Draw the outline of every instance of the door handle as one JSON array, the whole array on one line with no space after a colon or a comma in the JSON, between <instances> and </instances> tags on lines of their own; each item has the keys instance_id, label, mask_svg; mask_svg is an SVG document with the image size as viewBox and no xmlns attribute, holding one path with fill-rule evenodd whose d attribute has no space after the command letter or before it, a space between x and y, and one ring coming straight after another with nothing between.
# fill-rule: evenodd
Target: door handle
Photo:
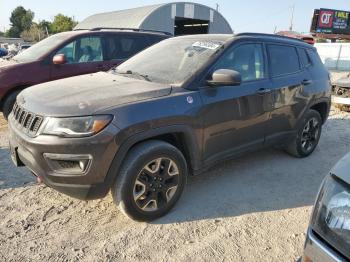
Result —
<instances>
[{"instance_id":1,"label":"door handle","mask_svg":"<svg viewBox=\"0 0 350 262\"><path fill-rule=\"evenodd\" d=\"M261 88L259 89L258 89L256 93L260 95L263 95L271 92L271 89Z\"/></svg>"},{"instance_id":2,"label":"door handle","mask_svg":"<svg viewBox=\"0 0 350 262\"><path fill-rule=\"evenodd\" d=\"M104 65L97 65L97 69L100 70L104 70L105 66L104 68Z\"/></svg>"},{"instance_id":3,"label":"door handle","mask_svg":"<svg viewBox=\"0 0 350 262\"><path fill-rule=\"evenodd\" d=\"M305 86L305 85L309 85L312 84L312 80L309 80L305 79L300 83Z\"/></svg>"}]
</instances>

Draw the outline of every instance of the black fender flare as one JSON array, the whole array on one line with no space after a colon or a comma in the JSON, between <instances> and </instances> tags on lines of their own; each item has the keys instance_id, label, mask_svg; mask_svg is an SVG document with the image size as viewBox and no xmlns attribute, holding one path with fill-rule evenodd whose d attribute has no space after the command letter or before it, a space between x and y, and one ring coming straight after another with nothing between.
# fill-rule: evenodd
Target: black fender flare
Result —
<instances>
[{"instance_id":1,"label":"black fender flare","mask_svg":"<svg viewBox=\"0 0 350 262\"><path fill-rule=\"evenodd\" d=\"M184 125L174 125L170 126L160 127L137 133L130 136L121 143L106 175L104 183L108 191L113 184L117 176L123 161L128 153L132 147L141 142L163 135L179 133L183 134L185 139L186 149L188 152L188 157L191 158L186 160L191 164L192 169L197 169L200 167L201 155L200 149L196 141L195 131L191 127ZM115 139L118 145L118 134Z\"/></svg>"}]
</instances>

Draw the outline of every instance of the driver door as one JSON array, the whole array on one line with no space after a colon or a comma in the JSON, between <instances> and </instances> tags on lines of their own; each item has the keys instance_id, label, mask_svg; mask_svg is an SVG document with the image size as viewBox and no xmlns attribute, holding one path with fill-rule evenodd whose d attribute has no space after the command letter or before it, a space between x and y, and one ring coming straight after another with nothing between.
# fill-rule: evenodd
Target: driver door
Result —
<instances>
[{"instance_id":1,"label":"driver door","mask_svg":"<svg viewBox=\"0 0 350 262\"><path fill-rule=\"evenodd\" d=\"M102 47L102 41L100 36L86 36L76 39L57 51L54 55L60 54L64 54L67 62L64 64L59 65L51 64L51 80L55 80L74 76L98 72L99 71L104 71L108 70L107 66L104 63Z\"/></svg>"},{"instance_id":2,"label":"driver door","mask_svg":"<svg viewBox=\"0 0 350 262\"><path fill-rule=\"evenodd\" d=\"M262 44L256 43L246 43L234 47L224 53L211 71L210 69L210 76L215 70L222 69L229 69L237 71L242 75L242 83L237 86L226 86L206 87L199 89L204 103L204 109L202 113L204 128L204 148L203 157L205 162L209 162L226 157L239 152L263 146L264 142L265 132L269 118L272 105L272 96L270 90L270 82L267 76L266 65L266 53Z\"/></svg>"}]
</instances>

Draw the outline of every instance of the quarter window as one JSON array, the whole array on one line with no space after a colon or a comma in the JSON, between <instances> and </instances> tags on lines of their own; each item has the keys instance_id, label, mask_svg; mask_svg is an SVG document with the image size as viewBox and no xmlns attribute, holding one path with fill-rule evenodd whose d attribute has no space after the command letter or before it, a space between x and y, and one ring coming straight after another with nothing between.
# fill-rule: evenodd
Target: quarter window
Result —
<instances>
[{"instance_id":1,"label":"quarter window","mask_svg":"<svg viewBox=\"0 0 350 262\"><path fill-rule=\"evenodd\" d=\"M272 78L273 77L299 72L300 68L299 60L296 48L288 46L278 45L270 45L268 46L270 62L272 74Z\"/></svg>"},{"instance_id":2,"label":"quarter window","mask_svg":"<svg viewBox=\"0 0 350 262\"><path fill-rule=\"evenodd\" d=\"M224 55L216 65L214 70L221 69L228 69L238 71L242 77L242 81L249 81L261 79L265 77L264 64L264 60L263 49L261 44L245 44L235 48Z\"/></svg>"},{"instance_id":3,"label":"quarter window","mask_svg":"<svg viewBox=\"0 0 350 262\"><path fill-rule=\"evenodd\" d=\"M67 63L71 64L78 63L83 63L103 61L103 57L101 41L101 37L90 36L92 37L84 37L76 40L68 44L57 52L56 54L64 54L66 57Z\"/></svg>"},{"instance_id":4,"label":"quarter window","mask_svg":"<svg viewBox=\"0 0 350 262\"><path fill-rule=\"evenodd\" d=\"M303 66L304 67L308 67L311 63L311 61L305 49L298 49L299 53L299 55L301 62Z\"/></svg>"}]
</instances>

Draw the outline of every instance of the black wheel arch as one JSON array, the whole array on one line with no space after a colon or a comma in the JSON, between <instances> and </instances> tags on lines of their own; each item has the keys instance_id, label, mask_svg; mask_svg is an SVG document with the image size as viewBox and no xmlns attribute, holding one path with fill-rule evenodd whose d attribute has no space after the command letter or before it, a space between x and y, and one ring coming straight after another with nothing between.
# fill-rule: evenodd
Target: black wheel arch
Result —
<instances>
[{"instance_id":1,"label":"black wheel arch","mask_svg":"<svg viewBox=\"0 0 350 262\"><path fill-rule=\"evenodd\" d=\"M331 104L330 99L324 99L316 101L315 101L309 106L309 110L310 109L317 111L320 115L322 119L322 123L324 124L326 122L329 115Z\"/></svg>"},{"instance_id":2,"label":"black wheel arch","mask_svg":"<svg viewBox=\"0 0 350 262\"><path fill-rule=\"evenodd\" d=\"M15 92L19 92L25 89L26 88L30 87L32 85L21 85L10 89L10 90L7 91L0 101L0 108L2 112L3 110L4 103L9 96Z\"/></svg>"},{"instance_id":3,"label":"black wheel arch","mask_svg":"<svg viewBox=\"0 0 350 262\"><path fill-rule=\"evenodd\" d=\"M128 153L132 148L141 143L146 141L153 140L157 140L166 142L173 145L180 150L183 154L186 160L189 169L189 173L192 173L191 170L197 170L200 166L200 150L198 145L196 142L196 137L193 131L190 127L186 126L179 125L170 126L157 128L138 133L133 135L128 138L120 145L116 154L109 169L104 182L107 190L108 191L114 183L123 162ZM119 137L116 135L116 144L117 142Z\"/></svg>"}]
</instances>

